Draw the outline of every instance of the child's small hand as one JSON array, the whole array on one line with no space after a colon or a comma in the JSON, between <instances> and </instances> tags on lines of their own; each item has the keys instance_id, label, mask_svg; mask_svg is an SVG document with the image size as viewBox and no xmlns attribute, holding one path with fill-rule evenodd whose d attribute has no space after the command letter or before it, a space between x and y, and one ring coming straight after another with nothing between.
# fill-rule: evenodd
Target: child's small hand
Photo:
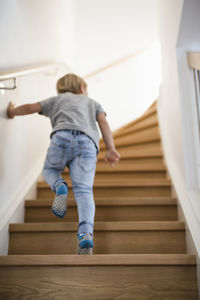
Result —
<instances>
[{"instance_id":1,"label":"child's small hand","mask_svg":"<svg viewBox=\"0 0 200 300\"><path fill-rule=\"evenodd\" d=\"M105 157L105 161L111 164L112 166L113 168L118 161L119 161L120 155L115 148L109 148L106 152Z\"/></svg>"},{"instance_id":2,"label":"child's small hand","mask_svg":"<svg viewBox=\"0 0 200 300\"><path fill-rule=\"evenodd\" d=\"M7 114L8 118L12 119L13 117L14 119L14 111L15 107L13 103L11 102L9 102L9 104L7 108Z\"/></svg>"}]
</instances>

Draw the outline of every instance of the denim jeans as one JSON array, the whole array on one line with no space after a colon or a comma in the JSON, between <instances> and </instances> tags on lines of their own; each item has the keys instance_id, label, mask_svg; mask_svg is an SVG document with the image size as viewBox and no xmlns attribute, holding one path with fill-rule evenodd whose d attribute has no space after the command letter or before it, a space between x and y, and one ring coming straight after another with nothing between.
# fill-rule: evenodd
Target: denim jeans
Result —
<instances>
[{"instance_id":1,"label":"denim jeans","mask_svg":"<svg viewBox=\"0 0 200 300\"><path fill-rule=\"evenodd\" d=\"M75 200L77 204L79 221L78 234L86 232L93 234L95 210L95 206L93 194L93 187L97 157L97 149L95 143L86 135L83 132L74 130L62 130L56 132L52 137L50 146L49 146L44 165L43 174L45 180L54 192L56 192L56 186L65 181L61 176L61 174L64 170L66 166L68 167L72 183L72 186Z\"/></svg>"}]
</instances>

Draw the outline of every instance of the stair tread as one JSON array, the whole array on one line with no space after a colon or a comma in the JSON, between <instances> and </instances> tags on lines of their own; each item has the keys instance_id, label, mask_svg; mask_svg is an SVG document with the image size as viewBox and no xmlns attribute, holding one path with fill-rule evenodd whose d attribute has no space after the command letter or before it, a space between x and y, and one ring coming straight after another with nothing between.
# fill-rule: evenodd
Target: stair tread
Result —
<instances>
[{"instance_id":1,"label":"stair tread","mask_svg":"<svg viewBox=\"0 0 200 300\"><path fill-rule=\"evenodd\" d=\"M153 114L157 114L157 107L155 106L156 107L152 107L146 111L143 115L132 121L127 124L126 124L113 132L113 136L115 137L120 135L124 132L131 127L135 128L134 127L134 126L145 119L146 119L150 116L155 115ZM156 104L156 101L155 102Z\"/></svg>"},{"instance_id":2,"label":"stair tread","mask_svg":"<svg viewBox=\"0 0 200 300\"><path fill-rule=\"evenodd\" d=\"M163 206L176 206L177 202L175 198L164 198L166 197L160 198L131 198L127 198L123 197L125 198L114 198L109 199L103 198L95 199L95 202L96 206L158 206L156 205ZM25 201L25 207L48 207L52 205L53 200L51 199L40 199L34 200L30 199ZM76 204L75 200L69 199L68 200L68 205L71 206L75 206L78 204Z\"/></svg>"},{"instance_id":3,"label":"stair tread","mask_svg":"<svg viewBox=\"0 0 200 300\"><path fill-rule=\"evenodd\" d=\"M29 265L37 266L41 265L45 266L49 266L80 265L196 265L196 256L189 254L94 254L90 256L72 255L16 255L0 256L0 266L31 266Z\"/></svg>"},{"instance_id":4,"label":"stair tread","mask_svg":"<svg viewBox=\"0 0 200 300\"><path fill-rule=\"evenodd\" d=\"M126 148L126 153L123 149L121 149L119 148L119 151L122 157L122 158L126 159L137 158L139 159L144 158L163 158L163 153L161 149L155 150L148 149L146 150L141 150L135 149L130 152L129 153ZM98 157L98 161L100 161L104 160L105 154L105 148L103 151L103 148L101 152L100 150Z\"/></svg>"},{"instance_id":5,"label":"stair tread","mask_svg":"<svg viewBox=\"0 0 200 300\"><path fill-rule=\"evenodd\" d=\"M149 172L166 171L166 166L163 164L161 164L157 165L152 163L152 164L141 165L139 164L122 164L122 163L120 160L119 162L114 168L109 165L110 164L104 163L98 166L98 162L96 168L96 172L97 174L103 172L137 172L145 172L143 171Z\"/></svg>"},{"instance_id":6,"label":"stair tread","mask_svg":"<svg viewBox=\"0 0 200 300\"><path fill-rule=\"evenodd\" d=\"M95 181L94 187L115 187L115 186L119 187L123 187L142 186L171 186L171 180L163 178L155 179L124 179L126 180L122 179L118 178L120 179L111 180L113 179L109 180L99 179ZM49 187L47 183L44 181L38 181L37 186L41 188L45 188ZM71 182L68 183L69 187L71 187Z\"/></svg>"},{"instance_id":7,"label":"stair tread","mask_svg":"<svg viewBox=\"0 0 200 300\"><path fill-rule=\"evenodd\" d=\"M160 137L159 130L158 126L154 126L134 132L128 135L123 135L115 138L115 144L117 147L121 145L132 145L137 144L139 143L160 141ZM105 144L103 144L100 140L100 148L101 150L105 149Z\"/></svg>"},{"instance_id":8,"label":"stair tread","mask_svg":"<svg viewBox=\"0 0 200 300\"><path fill-rule=\"evenodd\" d=\"M127 128L122 131L117 133L113 133L114 138L117 138L131 133L134 132L148 128L152 126L158 126L158 120L157 111L153 111L148 117L149 118L146 118L137 123L132 125L132 126Z\"/></svg>"},{"instance_id":9,"label":"stair tread","mask_svg":"<svg viewBox=\"0 0 200 300\"><path fill-rule=\"evenodd\" d=\"M167 230L174 231L185 230L185 223L178 221L137 221L109 222L95 222L94 227L94 231L131 231L136 230L147 231L154 230L161 231ZM48 222L46 223L18 223L10 224L9 228L11 232L48 232L52 231L56 232L63 231L77 231L78 222L56 223Z\"/></svg>"}]
</instances>

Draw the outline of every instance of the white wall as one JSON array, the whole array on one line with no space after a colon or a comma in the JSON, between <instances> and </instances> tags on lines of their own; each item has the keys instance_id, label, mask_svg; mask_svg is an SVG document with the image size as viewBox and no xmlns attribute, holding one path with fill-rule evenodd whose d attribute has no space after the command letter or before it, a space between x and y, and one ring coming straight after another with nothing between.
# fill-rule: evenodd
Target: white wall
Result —
<instances>
[{"instance_id":1,"label":"white wall","mask_svg":"<svg viewBox=\"0 0 200 300\"><path fill-rule=\"evenodd\" d=\"M23 222L22 201L36 180L41 171L45 153L50 141L49 136L51 129L49 120L46 118L37 114L20 117L15 117L13 120L7 119L5 114L8 103L11 99L17 105L21 105L25 103L30 103L42 100L56 94L55 85L55 76L50 76L43 74L35 74L33 75L19 78L17 81L18 88L14 91L8 92L0 96L1 103L0 118L0 138L1 142L0 153L0 162L1 166L0 177L0 205L1 209L0 214L0 230L3 230L0 235L0 245L1 254L6 253L7 246L5 242L7 238L6 233L7 224L15 211L17 212L13 221L18 222ZM17 209L19 204L22 209ZM32 197L35 196L33 192Z\"/></svg>"},{"instance_id":2,"label":"white wall","mask_svg":"<svg viewBox=\"0 0 200 300\"><path fill-rule=\"evenodd\" d=\"M7 92L0 96L0 138L1 142L0 153L0 166L1 164L0 176L0 254L7 254L8 226L9 222L23 222L24 210L24 200L28 197L34 198L36 189L34 183L41 172L45 154L50 141L49 136L51 129L49 120L36 114L22 117L17 117L13 120L6 119L6 109L9 101L13 101L17 106L26 103L36 102L56 94L55 84L57 79L62 73L57 73L52 75L55 70L50 70L51 75L47 72L21 77L17 79L17 90ZM1 42L0 71L6 71L25 66L52 61L64 61L68 63L73 56L74 20L73 1L69 0L28 0L2 0L0 3L0 36ZM6 85L13 84L8 81Z\"/></svg>"},{"instance_id":3,"label":"white wall","mask_svg":"<svg viewBox=\"0 0 200 300\"><path fill-rule=\"evenodd\" d=\"M146 53L141 55L106 71L88 80L89 96L100 102L107 112L107 116L111 129L114 130L141 115L158 96L158 90L160 79L160 73L159 46L152 48L152 44L158 39L156 0L104 0L100 1L88 0L76 0L76 23L75 48L73 68L78 74L83 75L87 74L118 59L145 47L151 47Z\"/></svg>"},{"instance_id":4,"label":"white wall","mask_svg":"<svg viewBox=\"0 0 200 300\"><path fill-rule=\"evenodd\" d=\"M38 63L42 63L50 61L64 61L68 62L72 60L74 51L73 47L74 31L75 28L74 23L74 0L15 0L0 0L0 32L1 44L0 67L0 71L6 70Z\"/></svg>"},{"instance_id":5,"label":"white wall","mask_svg":"<svg viewBox=\"0 0 200 300\"><path fill-rule=\"evenodd\" d=\"M93 98L100 102L107 113L107 119L112 130L114 130L141 116L144 112L158 97L161 77L161 73L160 48L158 43L151 46L138 56L134 57L91 78L87 80L89 95Z\"/></svg>"},{"instance_id":6,"label":"white wall","mask_svg":"<svg viewBox=\"0 0 200 300\"><path fill-rule=\"evenodd\" d=\"M100 0L102 1L94 0L76 0L76 38L75 42L76 46L74 56L76 61L75 70L82 75L111 62L116 59L124 56L148 45L158 38L158 34L156 8L156 0L147 0Z\"/></svg>"},{"instance_id":7,"label":"white wall","mask_svg":"<svg viewBox=\"0 0 200 300\"><path fill-rule=\"evenodd\" d=\"M159 24L162 53L162 81L158 105L158 109L162 140L166 161L178 198L178 202L180 206L187 224L186 228L187 246L188 253L193 253L197 254L199 264L200 250L200 242L199 238L200 226L200 196L196 164L196 160L195 145L199 135L195 136L194 131L196 124L195 97L194 88L193 75L187 64L187 51L200 51L199 31L200 23L200 2L197 0L186 1L181 0L177 1L169 0L158 1ZM200 266L198 265L199 279L200 277Z\"/></svg>"}]
</instances>

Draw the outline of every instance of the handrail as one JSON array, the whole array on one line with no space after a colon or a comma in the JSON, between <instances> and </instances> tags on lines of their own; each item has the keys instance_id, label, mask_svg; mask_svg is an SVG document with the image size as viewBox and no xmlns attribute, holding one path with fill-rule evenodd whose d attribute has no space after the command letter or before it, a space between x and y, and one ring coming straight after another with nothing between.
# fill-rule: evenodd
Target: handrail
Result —
<instances>
[{"instance_id":1,"label":"handrail","mask_svg":"<svg viewBox=\"0 0 200 300\"><path fill-rule=\"evenodd\" d=\"M187 55L188 63L189 67L197 70L200 70L200 52L188 52Z\"/></svg>"},{"instance_id":2,"label":"handrail","mask_svg":"<svg viewBox=\"0 0 200 300\"><path fill-rule=\"evenodd\" d=\"M100 73L117 65L123 63L123 62L132 58L138 56L147 51L148 47L141 49L130 54L119 59L114 61L109 64L102 67L90 73L85 75L84 77L83 75L84 79L86 79L90 78Z\"/></svg>"},{"instance_id":3,"label":"handrail","mask_svg":"<svg viewBox=\"0 0 200 300\"><path fill-rule=\"evenodd\" d=\"M70 73L72 71L66 63L60 63L62 62L57 63L53 62L54 63L40 64L26 67L22 69L18 69L5 72L0 72L0 82L12 79L19 77L30 75L35 73L42 72L46 71L52 68L64 67L64 68L69 70ZM143 52L147 51L147 48L143 48L117 60L116 60L111 63L83 76L84 80L92 77L108 69L134 57L141 55Z\"/></svg>"},{"instance_id":4,"label":"handrail","mask_svg":"<svg viewBox=\"0 0 200 300\"><path fill-rule=\"evenodd\" d=\"M57 68L63 67L71 72L71 70L67 64L65 63L60 63L62 62L57 63L53 62L54 63L40 64L26 67L22 69L18 69L5 72L0 72L0 82L8 80L23 76L32 75L30 74L46 71L52 67ZM143 48L117 60L90 73L82 77L86 79L87 79L110 68L119 64L134 57L141 55L143 52L147 51L147 48Z\"/></svg>"},{"instance_id":5,"label":"handrail","mask_svg":"<svg viewBox=\"0 0 200 300\"><path fill-rule=\"evenodd\" d=\"M66 63L57 63L53 62L55 63L40 64L26 67L22 69L18 69L5 72L0 72L0 81L4 81L16 78L18 77L30 75L35 73L47 71L52 68L64 67L64 68L69 70L70 72L70 69Z\"/></svg>"}]
</instances>

